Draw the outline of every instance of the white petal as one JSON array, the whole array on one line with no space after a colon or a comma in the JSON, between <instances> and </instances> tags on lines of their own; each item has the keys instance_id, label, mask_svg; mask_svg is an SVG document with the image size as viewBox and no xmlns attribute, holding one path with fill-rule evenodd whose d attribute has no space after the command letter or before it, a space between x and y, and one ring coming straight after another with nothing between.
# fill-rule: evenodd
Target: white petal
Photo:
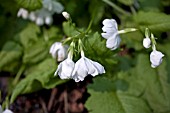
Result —
<instances>
[{"instance_id":1,"label":"white petal","mask_svg":"<svg viewBox=\"0 0 170 113\"><path fill-rule=\"evenodd\" d=\"M7 109L6 110L1 113L13 113L11 110Z\"/></svg>"},{"instance_id":2,"label":"white petal","mask_svg":"<svg viewBox=\"0 0 170 113\"><path fill-rule=\"evenodd\" d=\"M151 46L151 42L150 38L147 37L143 39L143 45L145 48L149 48Z\"/></svg>"},{"instance_id":3,"label":"white petal","mask_svg":"<svg viewBox=\"0 0 170 113\"><path fill-rule=\"evenodd\" d=\"M74 70L72 74L72 77L73 79L76 78L79 80L82 80L80 81L84 80L84 79L88 74L88 70L84 60L84 58L81 58L76 62Z\"/></svg>"},{"instance_id":4,"label":"white petal","mask_svg":"<svg viewBox=\"0 0 170 113\"><path fill-rule=\"evenodd\" d=\"M60 63L57 70L56 69L55 76L58 72L59 77L62 79L66 79L71 78L71 77L74 67L75 64L74 63L71 59L67 58L67 59Z\"/></svg>"},{"instance_id":5,"label":"white petal","mask_svg":"<svg viewBox=\"0 0 170 113\"><path fill-rule=\"evenodd\" d=\"M55 58L57 57L57 52L62 46L61 42L56 42L53 44L52 45L50 48L50 49L49 53L53 56L51 57Z\"/></svg>"},{"instance_id":6,"label":"white petal","mask_svg":"<svg viewBox=\"0 0 170 113\"><path fill-rule=\"evenodd\" d=\"M103 32L110 33L117 33L118 31L115 27L111 27L103 26L102 28Z\"/></svg>"},{"instance_id":7,"label":"white petal","mask_svg":"<svg viewBox=\"0 0 170 113\"><path fill-rule=\"evenodd\" d=\"M0 113L2 113L2 108L0 104Z\"/></svg>"},{"instance_id":8,"label":"white petal","mask_svg":"<svg viewBox=\"0 0 170 113\"><path fill-rule=\"evenodd\" d=\"M154 68L158 66L162 63L162 57L165 57L163 56L165 55L160 52L156 50L153 50L150 55L151 68L152 67Z\"/></svg>"},{"instance_id":9,"label":"white petal","mask_svg":"<svg viewBox=\"0 0 170 113\"><path fill-rule=\"evenodd\" d=\"M59 61L59 62L64 60L66 58L67 52L66 54L66 49L63 47L62 47L58 50L57 61Z\"/></svg>"},{"instance_id":10,"label":"white petal","mask_svg":"<svg viewBox=\"0 0 170 113\"><path fill-rule=\"evenodd\" d=\"M95 66L98 71L99 74L101 74L105 73L105 70L103 66L97 62L94 62L93 60L93 65Z\"/></svg>"},{"instance_id":11,"label":"white petal","mask_svg":"<svg viewBox=\"0 0 170 113\"><path fill-rule=\"evenodd\" d=\"M47 16L45 19L45 23L48 25L51 25L53 21L52 17L51 16Z\"/></svg>"},{"instance_id":12,"label":"white petal","mask_svg":"<svg viewBox=\"0 0 170 113\"><path fill-rule=\"evenodd\" d=\"M35 13L33 12L32 11L29 15L29 19L32 21L35 21L36 19L37 18Z\"/></svg>"},{"instance_id":13,"label":"white petal","mask_svg":"<svg viewBox=\"0 0 170 113\"><path fill-rule=\"evenodd\" d=\"M103 21L103 25L109 27L115 27L117 30L117 22L113 19L106 19Z\"/></svg>"},{"instance_id":14,"label":"white petal","mask_svg":"<svg viewBox=\"0 0 170 113\"><path fill-rule=\"evenodd\" d=\"M102 37L106 39L108 39L113 36L113 33L101 33Z\"/></svg>"},{"instance_id":15,"label":"white petal","mask_svg":"<svg viewBox=\"0 0 170 113\"><path fill-rule=\"evenodd\" d=\"M44 21L42 17L37 17L36 22L36 23L38 26L42 26L44 23Z\"/></svg>"},{"instance_id":16,"label":"white petal","mask_svg":"<svg viewBox=\"0 0 170 113\"><path fill-rule=\"evenodd\" d=\"M114 50L118 48L120 44L121 40L118 34L114 34L114 36L109 38L106 42L106 47L112 49L110 50Z\"/></svg>"}]
</instances>

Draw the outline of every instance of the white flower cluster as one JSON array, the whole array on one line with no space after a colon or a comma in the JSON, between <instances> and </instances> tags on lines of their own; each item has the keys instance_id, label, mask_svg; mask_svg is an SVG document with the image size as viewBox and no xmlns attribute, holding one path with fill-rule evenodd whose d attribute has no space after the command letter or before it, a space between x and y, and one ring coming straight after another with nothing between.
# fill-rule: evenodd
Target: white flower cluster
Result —
<instances>
[{"instance_id":1,"label":"white flower cluster","mask_svg":"<svg viewBox=\"0 0 170 113\"><path fill-rule=\"evenodd\" d=\"M85 52L81 51L81 58L75 63L73 62L72 57L73 56L71 50L68 54L67 58L59 64L57 69L54 75L56 75L58 74L61 79L74 79L75 81L76 82L83 81L86 76L88 75L92 75L93 77L99 74L105 73L105 70L103 66L97 62L91 60L85 57L84 53ZM57 55L59 59L60 57L60 61L66 57L66 50L64 46L61 43L57 42L53 44L50 49L50 52L55 59Z\"/></svg>"},{"instance_id":2,"label":"white flower cluster","mask_svg":"<svg viewBox=\"0 0 170 113\"><path fill-rule=\"evenodd\" d=\"M103 25L102 29L104 33L101 34L103 38L104 37L106 39L107 39L106 43L106 47L112 50L114 50L118 48L120 44L121 40L121 39L118 32L117 22L113 19L105 19L103 22L104 27Z\"/></svg>"},{"instance_id":3,"label":"white flower cluster","mask_svg":"<svg viewBox=\"0 0 170 113\"><path fill-rule=\"evenodd\" d=\"M18 17L22 17L24 19L28 19L34 22L38 25L41 26L45 24L47 25L51 25L53 21L52 15L55 13L60 13L62 12L64 8L63 7L59 2L52 0L43 0L43 7L41 9L34 11L32 11L30 12L23 8L20 8L17 15Z\"/></svg>"},{"instance_id":4,"label":"white flower cluster","mask_svg":"<svg viewBox=\"0 0 170 113\"><path fill-rule=\"evenodd\" d=\"M6 108L3 112L1 105L0 106L0 113L13 113L11 110L7 109Z\"/></svg>"},{"instance_id":5,"label":"white flower cluster","mask_svg":"<svg viewBox=\"0 0 170 113\"><path fill-rule=\"evenodd\" d=\"M164 56L164 54L163 54L159 51L156 50L156 44L155 39L152 33L150 38L150 35L149 37L148 29L146 29L145 32L145 37L147 37L143 39L143 46L146 48L150 48L152 43L152 51L150 55L150 59L151 65L152 68L156 68L158 66L162 63L162 59Z\"/></svg>"}]
</instances>

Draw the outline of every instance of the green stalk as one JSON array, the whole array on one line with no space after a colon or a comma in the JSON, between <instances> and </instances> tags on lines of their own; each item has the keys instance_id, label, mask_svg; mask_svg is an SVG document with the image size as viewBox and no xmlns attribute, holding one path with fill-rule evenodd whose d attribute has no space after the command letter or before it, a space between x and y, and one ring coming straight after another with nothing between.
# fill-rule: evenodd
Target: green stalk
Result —
<instances>
[{"instance_id":1,"label":"green stalk","mask_svg":"<svg viewBox=\"0 0 170 113\"><path fill-rule=\"evenodd\" d=\"M25 69L25 65L22 65L19 70L13 82L14 87L15 86L20 78L22 74Z\"/></svg>"},{"instance_id":2,"label":"green stalk","mask_svg":"<svg viewBox=\"0 0 170 113\"><path fill-rule=\"evenodd\" d=\"M104 2L111 6L116 10L121 13L128 16L130 15L130 13L126 11L112 2L108 0L103 0L103 2Z\"/></svg>"}]
</instances>

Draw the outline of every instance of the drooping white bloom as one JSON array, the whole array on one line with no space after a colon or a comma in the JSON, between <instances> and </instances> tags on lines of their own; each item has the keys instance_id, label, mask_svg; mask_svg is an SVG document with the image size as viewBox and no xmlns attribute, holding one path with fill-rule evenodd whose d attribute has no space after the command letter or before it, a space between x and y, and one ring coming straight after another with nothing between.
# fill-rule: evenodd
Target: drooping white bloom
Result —
<instances>
[{"instance_id":1,"label":"drooping white bloom","mask_svg":"<svg viewBox=\"0 0 170 113\"><path fill-rule=\"evenodd\" d=\"M17 14L18 17L22 17L23 19L27 19L29 15L28 11L25 9L24 8L20 8Z\"/></svg>"},{"instance_id":2,"label":"drooping white bloom","mask_svg":"<svg viewBox=\"0 0 170 113\"><path fill-rule=\"evenodd\" d=\"M150 57L151 67L155 68L161 64L162 62L162 57L164 57L164 53L163 55L160 51L154 50L153 50L150 55Z\"/></svg>"},{"instance_id":3,"label":"drooping white bloom","mask_svg":"<svg viewBox=\"0 0 170 113\"><path fill-rule=\"evenodd\" d=\"M52 56L53 58L57 58L57 62L58 60L59 62L64 60L65 59L67 55L67 51L68 47L67 46L63 46L61 42L56 42L53 44L52 45L49 52Z\"/></svg>"},{"instance_id":4,"label":"drooping white bloom","mask_svg":"<svg viewBox=\"0 0 170 113\"><path fill-rule=\"evenodd\" d=\"M61 79L67 79L72 78L72 73L74 69L75 64L69 56L68 54L68 58L63 61L59 64L57 69L54 75L57 75L58 74Z\"/></svg>"},{"instance_id":5,"label":"drooping white bloom","mask_svg":"<svg viewBox=\"0 0 170 113\"><path fill-rule=\"evenodd\" d=\"M83 56L76 62L74 70L72 74L72 78L76 81L75 82L83 81L86 76L89 75L95 76L99 74L105 73L105 70L103 66L97 62L93 61L89 59L84 56Z\"/></svg>"},{"instance_id":6,"label":"drooping white bloom","mask_svg":"<svg viewBox=\"0 0 170 113\"><path fill-rule=\"evenodd\" d=\"M66 12L62 12L62 15L68 20L70 18L70 14Z\"/></svg>"},{"instance_id":7,"label":"drooping white bloom","mask_svg":"<svg viewBox=\"0 0 170 113\"><path fill-rule=\"evenodd\" d=\"M143 39L143 45L146 49L147 48L151 47L151 41L149 37L147 37Z\"/></svg>"},{"instance_id":8,"label":"drooping white bloom","mask_svg":"<svg viewBox=\"0 0 170 113\"><path fill-rule=\"evenodd\" d=\"M118 30L117 23L114 19L105 19L103 22L104 27L103 25L102 29L104 33L101 34L103 38L107 39L106 46L106 47L112 49L110 50L114 50L118 48L120 44L121 40L119 36Z\"/></svg>"}]
</instances>

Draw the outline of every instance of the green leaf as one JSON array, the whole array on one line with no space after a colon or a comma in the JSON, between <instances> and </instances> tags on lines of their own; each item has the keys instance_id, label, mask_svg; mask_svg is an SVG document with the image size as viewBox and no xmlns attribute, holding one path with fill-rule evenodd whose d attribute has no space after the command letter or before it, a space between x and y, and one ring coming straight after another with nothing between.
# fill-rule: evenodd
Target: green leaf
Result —
<instances>
[{"instance_id":1,"label":"green leaf","mask_svg":"<svg viewBox=\"0 0 170 113\"><path fill-rule=\"evenodd\" d=\"M12 103L16 98L18 95L23 94L34 92L43 88L49 89L55 87L57 85L64 83L65 81L58 78L59 77L54 77L54 73L56 69L56 65L54 60L52 59L47 59L45 60L39 64L26 76L27 77L23 79L18 83L13 91L10 102Z\"/></svg>"},{"instance_id":2,"label":"green leaf","mask_svg":"<svg viewBox=\"0 0 170 113\"><path fill-rule=\"evenodd\" d=\"M3 47L0 53L0 60L1 58L0 63L0 70L6 66L8 66L9 64L10 68L14 68L15 68L16 65L14 65L11 67L11 65L15 63L20 61L23 51L21 46L15 42L11 41L8 41Z\"/></svg>"},{"instance_id":3,"label":"green leaf","mask_svg":"<svg viewBox=\"0 0 170 113\"><path fill-rule=\"evenodd\" d=\"M30 24L27 24L27 26L25 26L25 28L21 30L17 35L16 33L15 40L18 41L20 44L21 42L21 45L25 48L26 48L33 45L38 39L38 33L40 33L40 28L36 25L32 23L28 23Z\"/></svg>"},{"instance_id":4,"label":"green leaf","mask_svg":"<svg viewBox=\"0 0 170 113\"><path fill-rule=\"evenodd\" d=\"M16 0L16 1L20 7L30 10L34 10L38 9L42 7L42 0Z\"/></svg>"},{"instance_id":5,"label":"green leaf","mask_svg":"<svg viewBox=\"0 0 170 113\"><path fill-rule=\"evenodd\" d=\"M48 53L48 48L45 42L43 41L45 40L41 40L39 39L38 41L31 46L25 49L23 59L23 63L32 64L39 62L47 57Z\"/></svg>"},{"instance_id":6,"label":"green leaf","mask_svg":"<svg viewBox=\"0 0 170 113\"><path fill-rule=\"evenodd\" d=\"M109 113L149 113L151 112L144 100L138 97L136 97L132 95L128 95L121 92L115 91L111 88L114 84L109 80L105 80L105 82L100 82L104 79L102 78L97 78L96 80L95 78L94 84L91 85L88 89L88 91L91 95L88 99L86 103L86 106L89 111L91 111L91 113L104 113L102 112ZM110 89L108 90L102 90L104 89ZM102 87L101 89L99 88Z\"/></svg>"},{"instance_id":7,"label":"green leaf","mask_svg":"<svg viewBox=\"0 0 170 113\"><path fill-rule=\"evenodd\" d=\"M118 0L119 2L125 5L131 6L132 4L133 6L134 0Z\"/></svg>"},{"instance_id":8,"label":"green leaf","mask_svg":"<svg viewBox=\"0 0 170 113\"><path fill-rule=\"evenodd\" d=\"M163 1L159 0L148 0L150 1L146 0L138 0L139 6L140 4L140 8L141 10L150 11L159 11L161 8L161 2Z\"/></svg>"},{"instance_id":9,"label":"green leaf","mask_svg":"<svg viewBox=\"0 0 170 113\"><path fill-rule=\"evenodd\" d=\"M134 17L135 22L139 25L140 28L144 30L147 26L150 30L151 28L151 31L156 32L163 32L170 31L170 15L167 15L163 13L149 12L140 12L138 13Z\"/></svg>"},{"instance_id":10,"label":"green leaf","mask_svg":"<svg viewBox=\"0 0 170 113\"><path fill-rule=\"evenodd\" d=\"M72 37L78 34L79 34L75 29L70 23L71 22L63 22L63 30L65 34L66 35L70 37ZM74 25L75 27L75 24Z\"/></svg>"}]
</instances>

